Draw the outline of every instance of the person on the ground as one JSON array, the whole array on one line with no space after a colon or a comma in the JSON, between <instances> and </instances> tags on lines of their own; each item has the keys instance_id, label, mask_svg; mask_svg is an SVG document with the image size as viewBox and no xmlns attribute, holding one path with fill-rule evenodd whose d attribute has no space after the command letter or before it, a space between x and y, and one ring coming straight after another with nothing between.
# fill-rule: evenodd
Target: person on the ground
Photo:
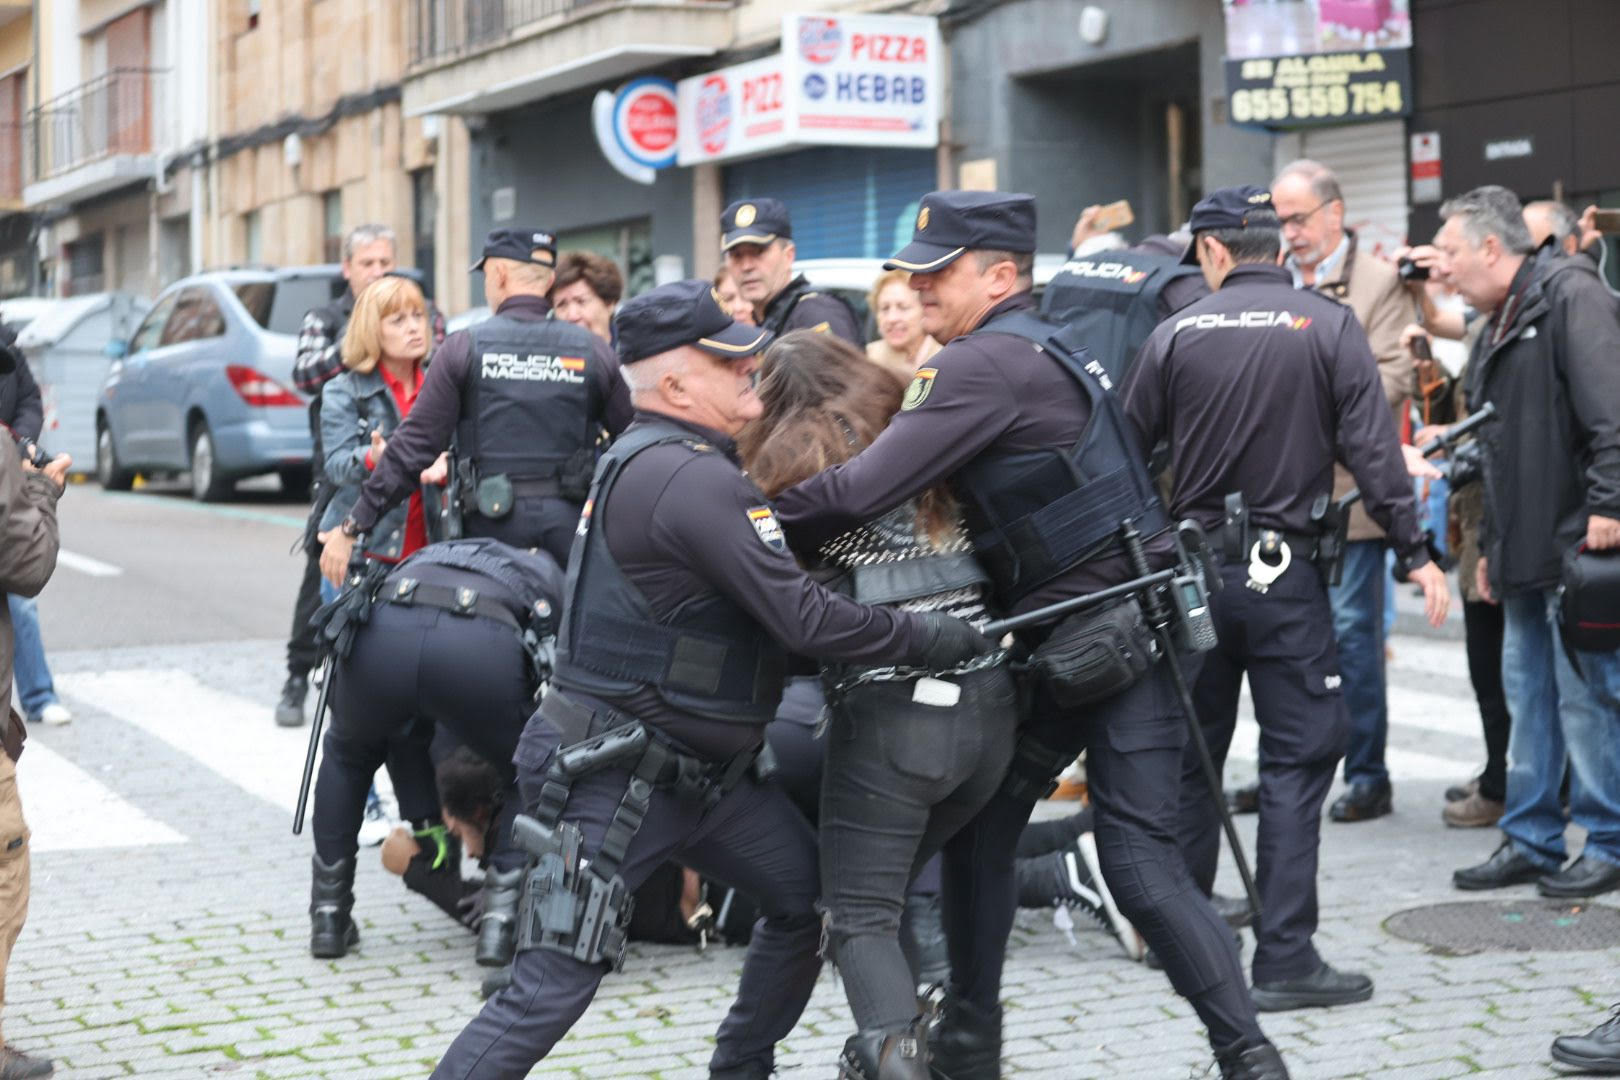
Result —
<instances>
[{"instance_id":1,"label":"person on the ground","mask_svg":"<svg viewBox=\"0 0 1620 1080\"><path fill-rule=\"evenodd\" d=\"M765 198L733 202L722 214L722 253L742 297L754 306L754 323L780 335L799 328L831 333L858 347L865 344L865 336L850 306L835 294L815 291L803 275L794 275L795 250L788 207L777 199Z\"/></svg>"},{"instance_id":2,"label":"person on the ground","mask_svg":"<svg viewBox=\"0 0 1620 1080\"><path fill-rule=\"evenodd\" d=\"M1299 160L1286 165L1271 182L1271 196L1287 247L1286 264L1297 287L1316 290L1351 307L1377 361L1386 403L1401 431L1407 403L1414 391L1413 362L1399 337L1414 312L1394 266L1361 245L1355 231L1345 225L1346 207L1338 180L1330 169L1315 161ZM1352 508L1341 582L1329 588L1351 733L1342 771L1348 789L1329 808L1335 822L1359 822L1390 814L1394 800L1385 759L1388 730L1387 680L1384 623L1388 541L1364 502ZM1348 469L1336 465L1333 498L1340 498L1354 485Z\"/></svg>"},{"instance_id":3,"label":"person on the ground","mask_svg":"<svg viewBox=\"0 0 1620 1080\"><path fill-rule=\"evenodd\" d=\"M607 971L623 964L624 898L670 857L735 886L761 904L735 1003L719 1030L709 1068L712 1080L764 1080L773 1070L776 1043L794 1029L820 970L815 843L810 828L781 789L754 774L764 728L777 710L788 656L948 668L995 648L968 624L940 613L918 614L860 605L815 583L793 562L769 502L738 466L733 438L762 411L753 383L771 332L736 324L720 307L708 280L669 283L624 303L615 317L617 341L637 407L636 422L604 453L575 545L552 686L522 735L515 758L526 814L517 823L540 862L524 892L575 897L527 910L510 986L493 996L450 1046L433 1075L440 1079L524 1077L581 1016Z\"/></svg>"},{"instance_id":4,"label":"person on the ground","mask_svg":"<svg viewBox=\"0 0 1620 1080\"><path fill-rule=\"evenodd\" d=\"M327 573L342 572L357 534L374 529L379 518L417 486L419 474L453 443L451 497L459 505L462 535L492 537L519 548L540 547L564 564L601 443L625 428L632 411L617 360L604 339L580 327L552 318L546 295L552 284L557 253L552 233L528 228L491 230L473 271L484 271L486 297L494 310L492 318L446 338L424 380L419 402L391 439L390 452L368 478L351 512L326 540L322 561Z\"/></svg>"},{"instance_id":5,"label":"person on the ground","mask_svg":"<svg viewBox=\"0 0 1620 1080\"><path fill-rule=\"evenodd\" d=\"M603 340L611 343L611 321L613 313L624 292L624 278L614 260L592 252L571 250L560 255L549 297L557 318L584 328Z\"/></svg>"},{"instance_id":6,"label":"person on the ground","mask_svg":"<svg viewBox=\"0 0 1620 1080\"><path fill-rule=\"evenodd\" d=\"M1485 503L1475 581L1482 598L1502 604L1504 616L1503 677L1511 719L1502 846L1485 863L1455 871L1455 887L1474 891L1533 881L1544 896L1559 898L1588 897L1620 888L1620 781L1614 734L1620 727L1620 650L1590 651L1560 641L1559 614L1563 560L1578 544L1596 552L1620 548L1620 365L1620 302L1605 288L1590 260L1569 258L1550 247L1533 250L1517 197L1501 187L1477 188L1441 206L1444 223L1437 241L1447 277L1469 304L1489 317L1470 355L1465 391L1473 408L1494 404L1499 419L1479 431ZM1566 866L1566 820L1559 798L1566 764L1571 773L1569 817L1587 833L1582 854Z\"/></svg>"},{"instance_id":7,"label":"person on the ground","mask_svg":"<svg viewBox=\"0 0 1620 1080\"><path fill-rule=\"evenodd\" d=\"M294 385L310 397L309 420L313 442L312 467L314 498L302 545L307 560L295 603L288 645L288 674L274 713L277 725L292 727L303 725L310 672L320 661L309 619L321 602L318 530L324 511L333 490L321 474L323 454L319 414L322 386L344 371L341 351L344 332L357 297L368 285L396 269L396 238L392 229L380 224L365 224L352 229L345 238L340 269L345 285L343 293L331 302L307 312L299 332L293 372ZM429 307L434 344L444 340L444 326L442 317Z\"/></svg>"},{"instance_id":8,"label":"person on the ground","mask_svg":"<svg viewBox=\"0 0 1620 1080\"><path fill-rule=\"evenodd\" d=\"M868 298L870 310L880 336L866 345L866 357L894 375L902 387L909 385L917 370L939 351L940 345L922 329L922 305L909 283L909 274L903 270L885 270L876 280Z\"/></svg>"},{"instance_id":9,"label":"person on the ground","mask_svg":"<svg viewBox=\"0 0 1620 1080\"><path fill-rule=\"evenodd\" d=\"M0 450L0 552L0 589L9 595L36 597L54 573L59 547L57 506L72 459L60 453L41 471L6 447ZM10 705L14 642L8 609L0 609L0 701L6 702L8 715L0 727L4 751L0 756L0 849L6 854L0 861L0 1008L4 1005L6 976L11 955L29 912L31 859L30 832L25 820L17 785L17 766L26 736L26 723ZM22 1080L51 1076L54 1070L50 1059L25 1053L0 1037L0 1076ZM26 362L10 341L0 341L0 375Z\"/></svg>"},{"instance_id":10,"label":"person on the ground","mask_svg":"<svg viewBox=\"0 0 1620 1080\"><path fill-rule=\"evenodd\" d=\"M947 345L914 378L893 421L860 454L783 492L774 503L798 550L809 551L943 482L950 484L991 584L990 609L998 616L1027 612L1134 578L1124 525L1140 535L1149 568L1167 568L1176 559L1168 519L1149 478L1145 458L1106 379L1088 367L1083 347L1035 315L1032 274L1036 240L1034 200L1030 196L986 191L940 191L922 198L912 241L887 263L910 271L924 308L924 329ZM1193 882L1174 840L1181 756L1188 729L1165 663L1153 663L1133 683L1099 701L1064 705L1045 682L1036 685L1007 780L946 853L944 875L951 981L930 1045L936 1071L957 1080L999 1077L1002 1044L1001 975L1017 902L1013 864L1018 836L1050 783L1085 744L1102 868L1121 911L1144 935L1205 1026L1224 1077L1257 1080L1287 1076L1281 1058L1260 1029L1231 934ZM1020 647L1035 649L1054 631L1044 625L1019 632Z\"/></svg>"},{"instance_id":11,"label":"person on the ground","mask_svg":"<svg viewBox=\"0 0 1620 1080\"><path fill-rule=\"evenodd\" d=\"M1257 884L1260 896L1251 997L1260 1009L1272 1011L1364 1001L1374 992L1370 977L1332 968L1315 949L1320 812L1345 744L1348 728L1340 661L1318 548L1323 528L1311 518L1312 504L1330 491L1335 460L1347 464L1369 507L1424 592L1431 624L1443 622L1450 600L1444 572L1427 555L1405 459L1365 335L1350 308L1294 287L1287 270L1277 265L1282 231L1266 190L1246 185L1213 191L1192 210L1190 260L1196 260L1213 293L1165 322L1148 338L1122 390L1123 407L1146 445L1170 441L1171 517L1196 521L1216 542L1225 587L1209 599L1219 642L1203 659L1191 693L1217 772L1221 772L1235 727L1239 692L1247 675L1261 731ZM1220 843L1220 828L1199 756L1188 749L1182 767L1180 846L1200 890L1211 893ZM1240 499L1242 516L1227 508Z\"/></svg>"},{"instance_id":12,"label":"person on the ground","mask_svg":"<svg viewBox=\"0 0 1620 1080\"><path fill-rule=\"evenodd\" d=\"M18 697L26 722L56 726L70 723L74 715L58 697L45 653L36 598L8 593L7 598L15 643L15 678ZM30 457L42 435L43 413L41 394L26 359L19 350L14 350L16 357L16 368L0 377L0 422L9 427L16 442ZM13 348L17 335L7 326L0 324L0 349Z\"/></svg>"},{"instance_id":13,"label":"person on the ground","mask_svg":"<svg viewBox=\"0 0 1620 1080\"><path fill-rule=\"evenodd\" d=\"M829 714L819 820L821 878L830 957L840 972L857 1030L845 1043L839 1073L847 1080L929 1080L926 1019L918 1016L917 981L901 945L901 925L907 890L914 877L986 803L1004 777L1017 733L1016 689L1006 665L864 682L874 672L866 665L830 664L823 667ZM856 348L832 336L796 331L778 339L767 352L759 394L765 412L738 440L744 466L767 497L859 452L876 438L900 407L905 384L870 363ZM983 598L988 579L974 559L954 502L943 488L937 488L823 544L813 559L833 588L860 601L916 612L941 611L981 626L990 619Z\"/></svg>"}]
</instances>

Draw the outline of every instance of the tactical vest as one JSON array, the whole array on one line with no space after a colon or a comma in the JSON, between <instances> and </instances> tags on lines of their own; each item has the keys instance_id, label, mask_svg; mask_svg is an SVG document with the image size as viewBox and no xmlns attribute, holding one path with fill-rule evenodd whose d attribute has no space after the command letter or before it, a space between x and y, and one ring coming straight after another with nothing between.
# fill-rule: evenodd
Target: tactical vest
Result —
<instances>
[{"instance_id":1,"label":"tactical vest","mask_svg":"<svg viewBox=\"0 0 1620 1080\"><path fill-rule=\"evenodd\" d=\"M599 431L589 381L589 367L597 340L585 329L559 320L525 321L508 316L497 315L470 329L471 368L463 389L462 409L456 432L458 467L472 484L503 474L511 481L560 480L573 457L592 452Z\"/></svg>"},{"instance_id":2,"label":"tactical vest","mask_svg":"<svg viewBox=\"0 0 1620 1080\"><path fill-rule=\"evenodd\" d=\"M1071 448L981 454L956 473L952 481L974 546L1003 606L1011 605L1045 582L1074 567L1119 548L1118 533L1127 518L1147 538L1165 530L1170 523L1105 371L1088 354L1072 327L1056 327L1025 311L1012 311L992 319L979 332L1003 333L1026 339L1061 366L1078 384L1090 402L1090 417L1078 441Z\"/></svg>"},{"instance_id":3,"label":"tactical vest","mask_svg":"<svg viewBox=\"0 0 1620 1080\"><path fill-rule=\"evenodd\" d=\"M1138 350L1163 318L1161 296L1166 286L1176 279L1202 273L1198 267L1183 265L1170 256L1130 251L1111 251L1069 260L1045 287L1041 302L1041 316L1051 323L1072 327L1092 358L1098 362L1116 386L1120 384Z\"/></svg>"},{"instance_id":4,"label":"tactical vest","mask_svg":"<svg viewBox=\"0 0 1620 1080\"><path fill-rule=\"evenodd\" d=\"M687 599L667 620L656 620L644 595L615 562L598 520L625 465L636 455L655 446L681 442L694 454L719 452L702 446L700 436L673 423L645 422L630 427L600 459L569 562L555 682L559 688L616 699L650 687L671 707L723 722L760 726L772 719L780 699L786 664L786 653L752 617L726 597L710 591Z\"/></svg>"},{"instance_id":5,"label":"tactical vest","mask_svg":"<svg viewBox=\"0 0 1620 1080\"><path fill-rule=\"evenodd\" d=\"M523 607L512 614L526 619L541 600L547 602L554 610L560 608L565 586L563 571L548 553L515 548L493 539L478 538L451 541L428 545L401 562L389 575L389 579L411 576L411 568L424 564L448 566L480 575L502 584Z\"/></svg>"},{"instance_id":6,"label":"tactical vest","mask_svg":"<svg viewBox=\"0 0 1620 1080\"><path fill-rule=\"evenodd\" d=\"M806 297L818 293L801 274L794 278L768 306L761 323L761 328L770 330L773 335L779 336L786 332L786 326L799 303ZM854 323L860 326L860 321L846 300L834 293L821 293L839 302L848 310Z\"/></svg>"}]
</instances>

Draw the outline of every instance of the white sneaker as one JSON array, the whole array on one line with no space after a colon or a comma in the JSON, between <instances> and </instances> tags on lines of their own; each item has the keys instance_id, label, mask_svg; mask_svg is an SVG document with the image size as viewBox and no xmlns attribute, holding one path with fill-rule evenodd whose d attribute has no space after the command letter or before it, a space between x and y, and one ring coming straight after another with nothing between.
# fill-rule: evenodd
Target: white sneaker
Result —
<instances>
[{"instance_id":1,"label":"white sneaker","mask_svg":"<svg viewBox=\"0 0 1620 1080\"><path fill-rule=\"evenodd\" d=\"M1088 875L1102 906L1103 912L1115 936L1130 959L1139 963L1143 960L1147 950L1145 940L1118 908L1112 896L1101 869L1094 834L1090 832L1084 832L1078 837L1077 845Z\"/></svg>"},{"instance_id":2,"label":"white sneaker","mask_svg":"<svg viewBox=\"0 0 1620 1080\"><path fill-rule=\"evenodd\" d=\"M365 847L374 847L382 844L392 830L392 824L380 801L376 798L368 800L362 823L357 835L358 844Z\"/></svg>"},{"instance_id":3,"label":"white sneaker","mask_svg":"<svg viewBox=\"0 0 1620 1080\"><path fill-rule=\"evenodd\" d=\"M59 702L53 702L43 707L38 716L39 721L47 725L58 726L70 723L73 719L73 715L70 710Z\"/></svg>"}]
</instances>

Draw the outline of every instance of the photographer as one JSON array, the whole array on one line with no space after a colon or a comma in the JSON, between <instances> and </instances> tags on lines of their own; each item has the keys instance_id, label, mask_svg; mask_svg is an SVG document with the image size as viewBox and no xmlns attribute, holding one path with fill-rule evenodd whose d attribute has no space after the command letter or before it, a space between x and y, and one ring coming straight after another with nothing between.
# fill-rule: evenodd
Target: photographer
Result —
<instances>
[{"instance_id":1,"label":"photographer","mask_svg":"<svg viewBox=\"0 0 1620 1080\"><path fill-rule=\"evenodd\" d=\"M1613 766L1614 732L1620 723L1620 650L1593 652L1564 648L1556 632L1562 559L1579 541L1595 552L1620 548L1620 367L1620 311L1588 260L1568 258L1550 246L1534 252L1517 197L1501 187L1482 187L1444 204L1438 246L1447 278L1476 310L1491 313L1472 351L1465 388L1474 408L1493 403L1501 419L1483 435L1485 507L1476 585L1483 599L1502 604L1505 624L1503 676L1512 717L1502 845L1487 862L1455 872L1454 885L1465 890L1489 889L1536 880L1543 896L1586 897L1620 888L1620 775ZM1559 792L1566 760L1573 774L1570 815L1587 833L1585 850L1568 868Z\"/></svg>"},{"instance_id":2,"label":"photographer","mask_svg":"<svg viewBox=\"0 0 1620 1080\"><path fill-rule=\"evenodd\" d=\"M71 460L62 454L40 469L8 452L0 455L0 586L9 596L34 597L54 572L58 549L56 507ZM9 715L3 738L5 754L0 760L0 1005L4 1000L4 976L11 952L27 917L30 879L29 831L23 816L16 781L16 765L26 737L26 725L13 709ZM0 1041L0 1076L11 1078L50 1076L54 1068L49 1060L29 1056ZM0 698L10 702L15 643L8 609L0 609ZM8 336L0 344L0 374L7 374L24 364Z\"/></svg>"}]
</instances>

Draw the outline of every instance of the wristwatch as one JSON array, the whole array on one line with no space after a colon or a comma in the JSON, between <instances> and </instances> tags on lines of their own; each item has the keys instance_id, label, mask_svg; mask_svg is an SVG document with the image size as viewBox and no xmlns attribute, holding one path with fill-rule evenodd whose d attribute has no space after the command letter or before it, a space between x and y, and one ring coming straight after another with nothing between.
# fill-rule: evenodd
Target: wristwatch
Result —
<instances>
[{"instance_id":1,"label":"wristwatch","mask_svg":"<svg viewBox=\"0 0 1620 1080\"><path fill-rule=\"evenodd\" d=\"M339 526L339 530L342 534L351 539L357 538L361 530L353 516L349 515L344 518Z\"/></svg>"}]
</instances>

